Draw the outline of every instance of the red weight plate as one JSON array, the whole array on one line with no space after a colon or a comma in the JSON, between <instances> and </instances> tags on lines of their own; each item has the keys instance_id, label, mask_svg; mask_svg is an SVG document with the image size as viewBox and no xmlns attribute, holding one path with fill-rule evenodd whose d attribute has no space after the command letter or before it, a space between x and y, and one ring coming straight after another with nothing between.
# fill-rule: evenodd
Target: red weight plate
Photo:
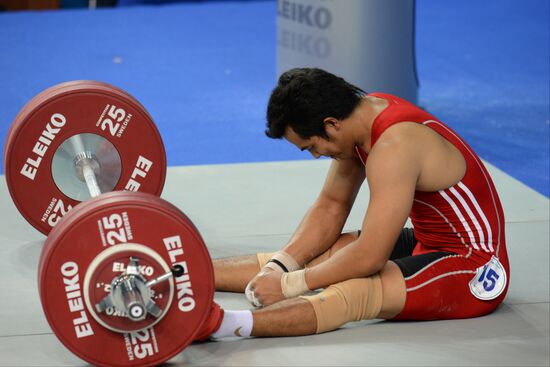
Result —
<instances>
[{"instance_id":1,"label":"red weight plate","mask_svg":"<svg viewBox=\"0 0 550 367\"><path fill-rule=\"evenodd\" d=\"M89 200L76 207L52 230L43 247L38 269L38 282L42 305L49 324L61 342L76 355L92 364L102 366L149 366L161 364L180 352L192 341L207 317L213 300L214 288L213 268L209 254L199 233L190 220L172 204L150 194L126 192L112 192ZM125 334L110 331L95 320L86 305L84 294L84 278L94 259L123 242L130 242L144 245L155 252L170 266L181 263L188 272L181 277L174 279L174 297L164 317L154 326L138 332ZM160 275L158 266L152 273L153 278ZM95 286L92 280L88 286Z\"/></svg>"},{"instance_id":2,"label":"red weight plate","mask_svg":"<svg viewBox=\"0 0 550 367\"><path fill-rule=\"evenodd\" d=\"M53 164L54 156L62 144L75 136L93 136L98 141L96 154L100 155L105 149L114 148L114 155L121 160L105 165L102 175L113 180L112 190L125 190L146 192L160 195L164 184L166 172L166 160L164 147L159 133L150 116L142 105L126 92L105 83L90 81L76 81L61 84L48 89L36 96L20 111L9 130L4 152L6 179L10 193L17 207L24 217L37 229L47 234L63 215L74 206L80 202L54 179ZM108 171L112 164L120 168L120 176L117 181L115 172ZM75 178L72 166L67 168L67 172Z\"/></svg>"}]
</instances>

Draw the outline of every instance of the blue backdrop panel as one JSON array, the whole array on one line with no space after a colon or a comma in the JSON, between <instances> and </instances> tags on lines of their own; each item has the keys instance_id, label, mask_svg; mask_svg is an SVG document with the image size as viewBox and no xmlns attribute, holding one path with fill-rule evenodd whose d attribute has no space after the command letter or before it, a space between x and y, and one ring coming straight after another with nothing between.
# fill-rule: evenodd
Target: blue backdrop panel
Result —
<instances>
[{"instance_id":1,"label":"blue backdrop panel","mask_svg":"<svg viewBox=\"0 0 550 367\"><path fill-rule=\"evenodd\" d=\"M272 1L226 1L127 7L89 11L85 9L41 12L0 13L0 140L4 142L9 125L21 107L38 92L56 83L77 79L93 79L112 83L130 92L144 104L157 123L165 141L169 165L181 165L304 159L308 156L282 141L272 141L264 136L265 110L269 94L275 83L276 3ZM457 130L483 158L548 196L549 140L549 10L547 0L514 1L508 0L445 2L437 0L417 1L417 64L420 83L420 104Z\"/></svg>"},{"instance_id":2,"label":"blue backdrop panel","mask_svg":"<svg viewBox=\"0 0 550 367\"><path fill-rule=\"evenodd\" d=\"M442 120L447 122L469 142L480 156L544 194L549 196L549 131L550 125L549 82L549 30L549 2L545 0L521 1L468 1L457 2L437 1L417 1L417 50L421 97L421 103Z\"/></svg>"},{"instance_id":3,"label":"blue backdrop panel","mask_svg":"<svg viewBox=\"0 0 550 367\"><path fill-rule=\"evenodd\" d=\"M11 120L28 99L44 88L63 81L77 79L91 79L105 81L121 87L137 97L148 109L157 123L165 141L169 164L175 165L285 159L274 145L264 144L264 112L267 98L275 80L275 2L243 3L236 2L110 9L0 14L0 47L4 57L0 58L0 73L2 122L2 141Z\"/></svg>"}]
</instances>

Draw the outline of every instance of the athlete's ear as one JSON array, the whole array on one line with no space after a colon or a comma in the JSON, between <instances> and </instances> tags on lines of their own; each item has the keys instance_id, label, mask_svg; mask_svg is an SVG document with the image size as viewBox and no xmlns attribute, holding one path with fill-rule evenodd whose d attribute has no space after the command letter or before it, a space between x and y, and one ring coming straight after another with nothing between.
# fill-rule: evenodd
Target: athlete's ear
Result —
<instances>
[{"instance_id":1,"label":"athlete's ear","mask_svg":"<svg viewBox=\"0 0 550 367\"><path fill-rule=\"evenodd\" d=\"M325 124L325 129L332 128L336 129L337 131L340 130L341 126L341 121L333 117L328 117L323 120L324 126Z\"/></svg>"}]
</instances>

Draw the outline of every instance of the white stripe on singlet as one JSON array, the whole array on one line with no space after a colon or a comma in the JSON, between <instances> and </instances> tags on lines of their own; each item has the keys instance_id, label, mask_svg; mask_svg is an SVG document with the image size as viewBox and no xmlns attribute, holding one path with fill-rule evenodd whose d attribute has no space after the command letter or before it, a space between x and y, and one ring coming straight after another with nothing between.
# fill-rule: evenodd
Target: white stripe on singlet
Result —
<instances>
[{"instance_id":1,"label":"white stripe on singlet","mask_svg":"<svg viewBox=\"0 0 550 367\"><path fill-rule=\"evenodd\" d=\"M430 267L438 263L439 262L449 258L457 257L461 257L462 255L455 254L451 254L451 255L444 256L433 261L422 268L415 273L408 277L404 278L405 280L409 280L414 279L414 278L422 273Z\"/></svg>"},{"instance_id":2,"label":"white stripe on singlet","mask_svg":"<svg viewBox=\"0 0 550 367\"><path fill-rule=\"evenodd\" d=\"M478 214L482 220L485 226L488 236L487 243L490 252L494 252L492 241L492 231L487 218L476 199L472 193L466 185L459 181L458 185L467 195L475 207Z\"/></svg>"},{"instance_id":3,"label":"white stripe on singlet","mask_svg":"<svg viewBox=\"0 0 550 367\"><path fill-rule=\"evenodd\" d=\"M478 233L479 243L485 252L489 252L485 244L485 236L479 222L466 201L462 195L458 191L455 187L451 187L450 190L459 201L462 205L465 210Z\"/></svg>"},{"instance_id":4,"label":"white stripe on singlet","mask_svg":"<svg viewBox=\"0 0 550 367\"><path fill-rule=\"evenodd\" d=\"M465 257L469 257L471 253L471 247L468 246L461 235L456 229L452 223L452 222L447 219L444 214L439 211L436 207L430 204L417 199L413 200L417 202L427 206L434 210L437 213L444 219L446 223L448 223L450 227L460 240L463 245L470 250L469 254Z\"/></svg>"},{"instance_id":5,"label":"white stripe on singlet","mask_svg":"<svg viewBox=\"0 0 550 367\"><path fill-rule=\"evenodd\" d=\"M435 123L443 128L450 134L456 138L464 147L470 154L474 159L482 172L490 192L497 220L497 244L496 255L498 258L500 246L500 236L501 220L497 206L495 197L497 193L494 193L489 180L485 171L479 159L471 149L465 144L463 140L452 131L448 127L441 123L435 120L427 120L422 123L423 125L427 125L431 123ZM491 242L489 247L493 248Z\"/></svg>"},{"instance_id":6,"label":"white stripe on singlet","mask_svg":"<svg viewBox=\"0 0 550 367\"><path fill-rule=\"evenodd\" d=\"M471 229L468 223L462 214L462 213L454 201L444 190L440 190L439 193L447 202L451 207L460 221L464 228L468 236L469 236L470 242L474 249L479 250L479 247L476 242Z\"/></svg>"},{"instance_id":7,"label":"white stripe on singlet","mask_svg":"<svg viewBox=\"0 0 550 367\"><path fill-rule=\"evenodd\" d=\"M425 282L421 284L411 288L409 288L405 291L409 292L414 291L423 287L435 281L444 277L460 274L474 274L477 272L474 270L458 270L460 271L455 271L438 275L438 276L431 278Z\"/></svg>"}]
</instances>

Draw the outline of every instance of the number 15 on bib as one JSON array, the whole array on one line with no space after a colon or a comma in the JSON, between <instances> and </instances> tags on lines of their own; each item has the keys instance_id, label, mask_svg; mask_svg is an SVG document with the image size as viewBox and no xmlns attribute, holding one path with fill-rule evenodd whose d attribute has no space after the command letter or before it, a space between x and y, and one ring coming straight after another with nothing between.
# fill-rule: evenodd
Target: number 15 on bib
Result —
<instances>
[{"instance_id":1,"label":"number 15 on bib","mask_svg":"<svg viewBox=\"0 0 550 367\"><path fill-rule=\"evenodd\" d=\"M503 292L506 287L507 281L507 273L497 257L493 256L489 262L478 268L474 277L469 283L471 293L477 298L481 300L491 300L496 298Z\"/></svg>"}]
</instances>

